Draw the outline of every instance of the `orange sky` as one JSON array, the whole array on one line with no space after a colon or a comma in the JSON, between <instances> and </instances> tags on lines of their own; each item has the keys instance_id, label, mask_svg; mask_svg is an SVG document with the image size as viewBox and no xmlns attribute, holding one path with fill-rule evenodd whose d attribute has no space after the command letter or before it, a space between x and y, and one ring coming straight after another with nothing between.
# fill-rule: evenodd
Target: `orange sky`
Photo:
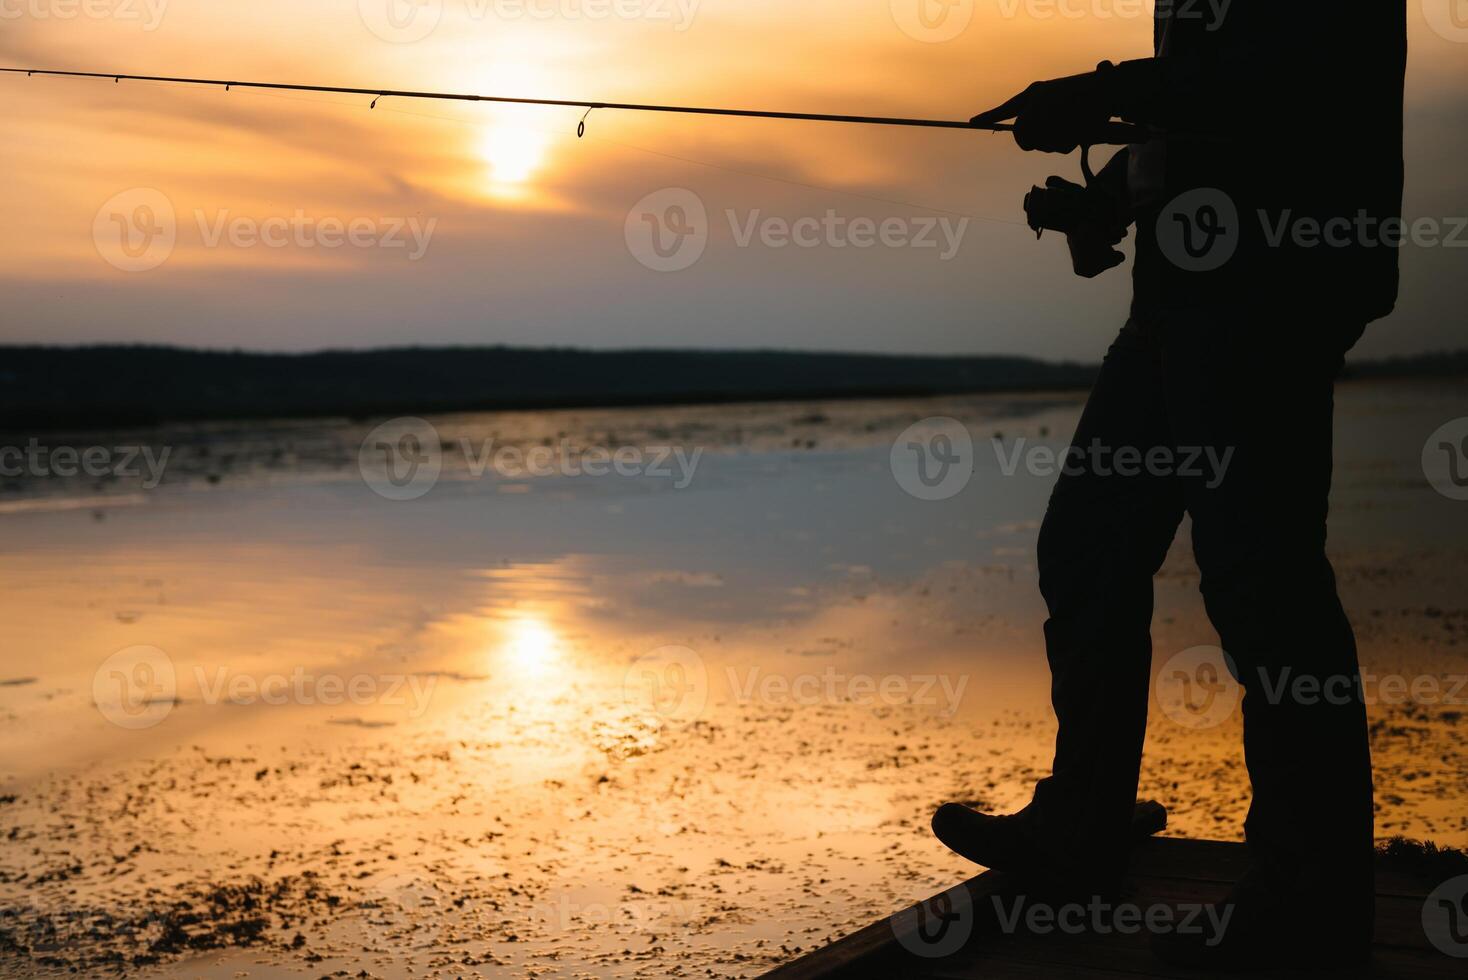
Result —
<instances>
[{"instance_id":1,"label":"orange sky","mask_svg":"<svg viewBox=\"0 0 1468 980\"><path fill-rule=\"evenodd\" d=\"M1058 237L1038 243L1020 223L1023 192L1050 172L1075 176L1075 159L1021 155L1004 136L593 112L586 140L574 137L579 111L386 101L371 111L367 99L0 76L7 119L0 198L9 219L0 249L7 306L0 341L105 340L284 348L423 343L752 346L1098 356L1124 313L1129 282L1123 270L1091 283L1072 278ZM1130 0L1059 0L1066 17L1048 0L959 1L947 19L920 20L914 0L333 0L0 0L0 64L619 101L661 101L835 112L965 118L1035 79L1083 70L1100 59L1144 56L1150 42L1150 10ZM1412 2L1408 212L1468 216L1463 175L1468 42L1445 38ZM1365 349L1382 353L1460 344L1464 252L1435 248L1405 255L1407 294L1398 315L1373 330ZM955 255L928 248L740 245L737 226L772 219L915 221L969 216ZM709 212L708 246L693 266L672 274L647 269L627 241L629 214L645 196L670 187L692 191ZM98 252L111 201L141 189L162 194L176 214L176 242L158 267L126 272ZM429 234L420 249L379 247L264 246L235 231L296 221L309 237L333 222L384 231L399 223Z\"/></svg>"}]
</instances>

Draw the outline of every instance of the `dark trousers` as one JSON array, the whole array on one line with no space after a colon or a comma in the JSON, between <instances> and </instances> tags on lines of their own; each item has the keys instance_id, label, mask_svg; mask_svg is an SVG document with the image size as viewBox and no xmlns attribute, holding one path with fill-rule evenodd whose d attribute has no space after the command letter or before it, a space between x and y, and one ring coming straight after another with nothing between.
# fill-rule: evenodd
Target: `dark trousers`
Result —
<instances>
[{"instance_id":1,"label":"dark trousers","mask_svg":"<svg viewBox=\"0 0 1468 980\"><path fill-rule=\"evenodd\" d=\"M1053 492L1038 545L1039 582L1051 616L1044 627L1059 729L1053 773L1038 786L1033 809L1043 836L1062 854L1095 870L1117 870L1138 785L1151 677L1152 583L1185 512L1189 516L1205 607L1242 689L1245 755L1254 794L1245 831L1255 864L1281 889L1332 888L1335 921L1369 925L1372 889L1373 803L1369 747L1355 643L1325 551L1332 454L1333 387L1345 354L1363 328L1322 326L1306 312L1242 310L1134 315L1112 346L1079 423L1068 466ZM1138 451L1144 464L1119 467L1127 447ZM1308 696L1332 680L1330 697ZM1228 459L1220 474L1205 461Z\"/></svg>"}]
</instances>

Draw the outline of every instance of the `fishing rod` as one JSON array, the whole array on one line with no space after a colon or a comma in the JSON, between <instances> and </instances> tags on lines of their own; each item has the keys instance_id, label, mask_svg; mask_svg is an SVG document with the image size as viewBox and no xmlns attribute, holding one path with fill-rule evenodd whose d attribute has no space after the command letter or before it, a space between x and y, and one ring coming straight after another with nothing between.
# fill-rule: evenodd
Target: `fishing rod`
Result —
<instances>
[{"instance_id":1,"label":"fishing rod","mask_svg":"<svg viewBox=\"0 0 1468 980\"><path fill-rule=\"evenodd\" d=\"M584 136L587 115L596 110L613 110L825 122L850 124L1011 132L1014 124L1004 123L978 125L965 121L780 111L517 97L472 94L246 81L5 67L0 69L3 73L103 79L138 81L215 87L257 89L372 96L372 109L384 98L472 102L559 107L584 108L586 113L578 124L578 137ZM1094 143L1122 145L1147 138L1143 129L1124 123L1106 123L1095 135Z\"/></svg>"},{"instance_id":2,"label":"fishing rod","mask_svg":"<svg viewBox=\"0 0 1468 980\"><path fill-rule=\"evenodd\" d=\"M223 88L227 92L234 88L370 96L373 110L383 98L489 103L586 109L577 126L577 138L585 137L587 119L595 109L823 122L849 124L999 132L1013 132L1014 123L977 124L967 121L614 102L536 98L370 88L7 67L0 67L0 73L68 77L113 81L120 84L123 80ZM1084 186L1062 181L1063 187L1034 188L1024 203L1030 227L1040 235L1048 228L1066 232L1076 273L1089 277L1114 266L1122 257L1103 240L1089 241L1078 231L1101 205L1100 198L1090 192L1095 180L1088 156L1092 145L1125 145L1145 141L1154 134L1151 128L1108 120L1097 127L1080 146Z\"/></svg>"}]
</instances>

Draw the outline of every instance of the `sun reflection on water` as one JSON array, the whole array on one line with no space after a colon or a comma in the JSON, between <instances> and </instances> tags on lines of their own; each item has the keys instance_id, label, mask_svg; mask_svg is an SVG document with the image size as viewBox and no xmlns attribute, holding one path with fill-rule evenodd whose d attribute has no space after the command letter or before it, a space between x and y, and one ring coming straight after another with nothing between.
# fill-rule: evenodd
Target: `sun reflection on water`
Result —
<instances>
[{"instance_id":1,"label":"sun reflection on water","mask_svg":"<svg viewBox=\"0 0 1468 980\"><path fill-rule=\"evenodd\" d=\"M553 671L561 665L562 651L560 638L546 621L538 617L524 617L510 621L504 628L505 638L500 647L501 656L505 664L524 674L543 675Z\"/></svg>"}]
</instances>

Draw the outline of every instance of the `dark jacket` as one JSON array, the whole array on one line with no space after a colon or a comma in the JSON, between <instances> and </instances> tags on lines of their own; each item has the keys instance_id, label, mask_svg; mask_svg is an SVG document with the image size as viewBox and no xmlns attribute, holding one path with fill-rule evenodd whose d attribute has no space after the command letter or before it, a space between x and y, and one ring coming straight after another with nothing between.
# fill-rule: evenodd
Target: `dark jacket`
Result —
<instances>
[{"instance_id":1,"label":"dark jacket","mask_svg":"<svg viewBox=\"0 0 1468 980\"><path fill-rule=\"evenodd\" d=\"M1138 212L1135 304L1178 307L1247 297L1295 303L1304 309L1374 320L1392 311L1398 290L1398 255L1389 218L1400 224L1403 178L1403 92L1407 45L1405 3L1399 0L1328 4L1314 0L1233 0L1220 18L1207 0L1158 0L1155 24L1155 58L1121 64L1112 74L1120 117L1173 134L1130 149ZM1218 270L1186 271L1168 257L1169 244L1158 241L1157 220L1173 220L1166 207L1183 193L1198 188L1221 190L1237 209L1239 238L1235 255ZM1334 241L1310 244L1314 222Z\"/></svg>"}]
</instances>

